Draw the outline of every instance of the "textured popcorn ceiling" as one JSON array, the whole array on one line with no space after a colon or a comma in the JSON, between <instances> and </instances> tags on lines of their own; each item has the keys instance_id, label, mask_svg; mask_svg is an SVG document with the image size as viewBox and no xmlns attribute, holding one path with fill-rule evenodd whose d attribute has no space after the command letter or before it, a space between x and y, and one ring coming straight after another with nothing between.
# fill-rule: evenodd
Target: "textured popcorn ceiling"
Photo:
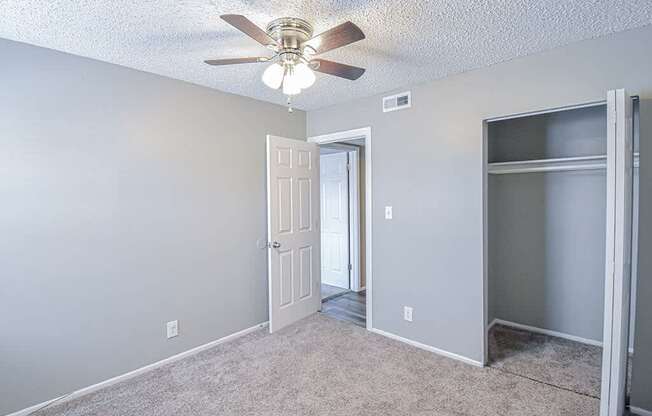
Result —
<instances>
[{"instance_id":1,"label":"textured popcorn ceiling","mask_svg":"<svg viewBox=\"0 0 652 416\"><path fill-rule=\"evenodd\" d=\"M349 19L363 30L368 39L325 54L321 57L368 68L366 74L356 82L319 74L315 85L301 94L295 101L297 108L314 109L492 64L570 43L652 23L652 0L389 0L308 0L304 1L254 0L57 0L0 0L0 37L25 42L179 79L233 93L281 104L285 101L280 92L269 89L259 80L266 64L239 65L230 67L211 67L203 63L203 59L265 55L266 50L219 19L221 13L242 13L263 28L273 18L285 16L302 17L314 24L316 34Z\"/></svg>"}]
</instances>

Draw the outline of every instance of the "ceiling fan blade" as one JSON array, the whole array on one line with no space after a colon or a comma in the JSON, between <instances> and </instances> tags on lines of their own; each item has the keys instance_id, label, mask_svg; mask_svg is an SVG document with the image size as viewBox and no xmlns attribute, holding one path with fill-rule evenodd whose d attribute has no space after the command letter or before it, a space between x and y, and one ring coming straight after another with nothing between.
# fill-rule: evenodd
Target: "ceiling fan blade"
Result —
<instances>
[{"instance_id":1,"label":"ceiling fan blade","mask_svg":"<svg viewBox=\"0 0 652 416\"><path fill-rule=\"evenodd\" d=\"M350 20L312 38L303 43L302 46L308 46L314 50L316 54L320 54L355 42L364 39L366 35L355 25Z\"/></svg>"},{"instance_id":2,"label":"ceiling fan blade","mask_svg":"<svg viewBox=\"0 0 652 416\"><path fill-rule=\"evenodd\" d=\"M318 62L319 66L316 68L314 70L319 72L344 78L351 80L356 80L361 77L364 73L366 69L340 63L322 59L314 59L310 62Z\"/></svg>"},{"instance_id":3,"label":"ceiling fan blade","mask_svg":"<svg viewBox=\"0 0 652 416\"><path fill-rule=\"evenodd\" d=\"M225 65L242 64L249 63L254 63L265 62L269 60L268 58L260 57L249 57L247 58L232 58L226 59L206 60L204 61L206 64L218 66Z\"/></svg>"},{"instance_id":4,"label":"ceiling fan blade","mask_svg":"<svg viewBox=\"0 0 652 416\"><path fill-rule=\"evenodd\" d=\"M222 19L234 27L247 35L261 44L265 46L271 45L276 46L277 42L271 37L267 33L244 16L233 14L220 15Z\"/></svg>"}]
</instances>

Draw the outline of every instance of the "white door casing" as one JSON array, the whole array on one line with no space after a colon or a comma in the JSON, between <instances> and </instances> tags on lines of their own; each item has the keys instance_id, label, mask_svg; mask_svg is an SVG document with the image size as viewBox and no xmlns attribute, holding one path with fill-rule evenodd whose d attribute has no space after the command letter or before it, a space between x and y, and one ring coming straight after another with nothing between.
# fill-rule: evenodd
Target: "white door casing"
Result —
<instances>
[{"instance_id":1,"label":"white door casing","mask_svg":"<svg viewBox=\"0 0 652 416\"><path fill-rule=\"evenodd\" d=\"M348 155L346 151L340 153L326 154L320 155L321 239L321 278L323 283L348 289L350 285L349 254L349 200L348 177Z\"/></svg>"},{"instance_id":2,"label":"white door casing","mask_svg":"<svg viewBox=\"0 0 652 416\"><path fill-rule=\"evenodd\" d=\"M357 139L363 139L365 150L365 162L364 166L365 190L364 196L365 202L364 214L365 220L365 262L366 310L366 324L367 330L373 330L373 223L373 182L373 156L371 127L364 127L362 128L336 132L307 138L309 142L318 144L335 143Z\"/></svg>"},{"instance_id":3,"label":"white door casing","mask_svg":"<svg viewBox=\"0 0 652 416\"><path fill-rule=\"evenodd\" d=\"M319 310L321 305L320 286L319 180L319 150L316 144L268 135L267 140L267 182L268 250L269 308L270 332L274 332Z\"/></svg>"},{"instance_id":4,"label":"white door casing","mask_svg":"<svg viewBox=\"0 0 652 416\"><path fill-rule=\"evenodd\" d=\"M631 266L633 157L633 115L631 98L622 90L608 91L607 98L608 123L607 142L607 193L605 293L602 376L600 416L620 416L624 414L627 369Z\"/></svg>"}]
</instances>

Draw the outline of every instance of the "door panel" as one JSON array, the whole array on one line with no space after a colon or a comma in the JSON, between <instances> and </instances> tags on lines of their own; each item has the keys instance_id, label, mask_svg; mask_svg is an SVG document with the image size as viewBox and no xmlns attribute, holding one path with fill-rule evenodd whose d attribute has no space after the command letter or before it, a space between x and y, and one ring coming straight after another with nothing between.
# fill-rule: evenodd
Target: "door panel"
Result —
<instances>
[{"instance_id":1,"label":"door panel","mask_svg":"<svg viewBox=\"0 0 652 416\"><path fill-rule=\"evenodd\" d=\"M293 284L292 280L293 270L293 260L292 251L288 250L283 251L279 250L278 257L279 255L279 269L280 299L279 306L284 307L291 304L293 300L293 290L292 288Z\"/></svg>"},{"instance_id":2,"label":"door panel","mask_svg":"<svg viewBox=\"0 0 652 416\"><path fill-rule=\"evenodd\" d=\"M600 416L620 416L624 414L628 352L628 339L630 296L633 168L633 121L632 100L624 90L608 91L607 100L608 113L607 152L607 207L605 301L601 398Z\"/></svg>"},{"instance_id":3,"label":"door panel","mask_svg":"<svg viewBox=\"0 0 652 416\"><path fill-rule=\"evenodd\" d=\"M347 152L321 155L320 160L320 172L321 188L320 195L322 208L321 212L322 268L322 282L327 284L344 288L349 288L349 226L348 158Z\"/></svg>"},{"instance_id":4,"label":"door panel","mask_svg":"<svg viewBox=\"0 0 652 416\"><path fill-rule=\"evenodd\" d=\"M299 298L303 299L311 296L312 292L312 284L313 280L312 269L312 246L300 248L299 252L300 256L300 285Z\"/></svg>"},{"instance_id":5,"label":"door panel","mask_svg":"<svg viewBox=\"0 0 652 416\"><path fill-rule=\"evenodd\" d=\"M319 216L319 194L313 190L319 189L319 152L316 145L300 141L272 136L267 136L267 147L268 238L270 243L268 251L269 305L270 331L274 332L298 320L318 311L321 305L320 292L320 257L314 253L320 253Z\"/></svg>"},{"instance_id":6,"label":"door panel","mask_svg":"<svg viewBox=\"0 0 652 416\"><path fill-rule=\"evenodd\" d=\"M278 219L279 217L278 226L278 233L292 233L292 178L286 177L280 177L277 179L278 187Z\"/></svg>"},{"instance_id":7,"label":"door panel","mask_svg":"<svg viewBox=\"0 0 652 416\"><path fill-rule=\"evenodd\" d=\"M299 216L300 220L299 227L299 231L310 231L312 224L312 184L310 180L305 178L298 179L299 201Z\"/></svg>"}]
</instances>

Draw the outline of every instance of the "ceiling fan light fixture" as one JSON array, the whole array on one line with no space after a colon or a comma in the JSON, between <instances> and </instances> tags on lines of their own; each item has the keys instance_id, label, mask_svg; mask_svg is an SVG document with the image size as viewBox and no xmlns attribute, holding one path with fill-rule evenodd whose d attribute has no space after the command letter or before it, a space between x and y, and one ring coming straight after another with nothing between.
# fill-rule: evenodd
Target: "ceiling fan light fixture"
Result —
<instances>
[{"instance_id":1,"label":"ceiling fan light fixture","mask_svg":"<svg viewBox=\"0 0 652 416\"><path fill-rule=\"evenodd\" d=\"M294 76L297 80L298 85L302 89L308 88L314 84L316 77L313 71L304 63L300 63L294 67Z\"/></svg>"},{"instance_id":2,"label":"ceiling fan light fixture","mask_svg":"<svg viewBox=\"0 0 652 416\"><path fill-rule=\"evenodd\" d=\"M269 88L276 89L280 88L283 82L285 70L280 64L275 63L266 68L262 76L262 80Z\"/></svg>"},{"instance_id":3,"label":"ceiling fan light fixture","mask_svg":"<svg viewBox=\"0 0 652 416\"><path fill-rule=\"evenodd\" d=\"M292 70L288 70L283 80L283 94L289 96L296 95L301 92L301 88L299 84L298 79Z\"/></svg>"},{"instance_id":4,"label":"ceiling fan light fixture","mask_svg":"<svg viewBox=\"0 0 652 416\"><path fill-rule=\"evenodd\" d=\"M222 20L273 52L273 56L265 56L238 58L212 59L203 61L207 64L214 66L268 62L273 64L266 68L261 77L264 84L273 89L281 89L288 99L288 104L291 110L291 97L312 86L316 80L315 71L350 80L357 80L365 71L365 69L313 57L364 39L365 35L356 25L349 21L345 22L313 37L313 26L305 20L294 17L284 17L271 21L264 30L243 15L235 14L225 14L220 16Z\"/></svg>"}]
</instances>

